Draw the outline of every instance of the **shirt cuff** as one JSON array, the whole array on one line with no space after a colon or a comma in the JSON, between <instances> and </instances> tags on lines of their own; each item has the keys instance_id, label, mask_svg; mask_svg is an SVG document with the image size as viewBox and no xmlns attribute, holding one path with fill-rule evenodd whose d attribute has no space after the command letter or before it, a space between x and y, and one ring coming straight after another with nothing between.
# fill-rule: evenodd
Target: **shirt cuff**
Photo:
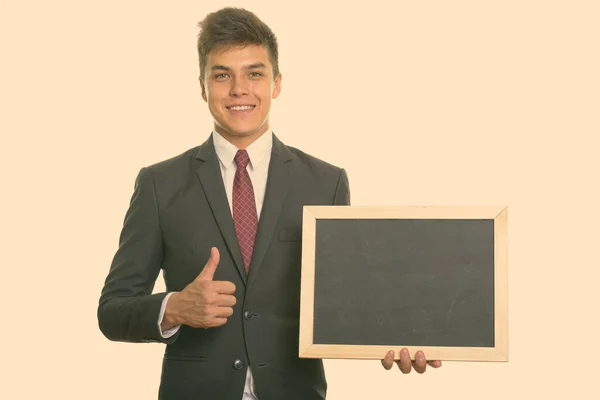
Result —
<instances>
[{"instance_id":1,"label":"shirt cuff","mask_svg":"<svg viewBox=\"0 0 600 400\"><path fill-rule=\"evenodd\" d=\"M172 336L179 330L180 326L180 325L175 326L168 329L164 331L162 331L160 325L161 325L168 300L173 293L174 292L169 292L165 297L162 302L158 321L158 329L160 333L163 338L168 338Z\"/></svg>"}]
</instances>

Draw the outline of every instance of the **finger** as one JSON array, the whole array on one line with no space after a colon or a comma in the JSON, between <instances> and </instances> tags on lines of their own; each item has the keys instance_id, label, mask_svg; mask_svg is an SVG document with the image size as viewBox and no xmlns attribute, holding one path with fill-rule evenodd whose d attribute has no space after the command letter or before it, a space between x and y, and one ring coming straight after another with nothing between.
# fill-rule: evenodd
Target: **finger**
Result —
<instances>
[{"instance_id":1,"label":"finger","mask_svg":"<svg viewBox=\"0 0 600 400\"><path fill-rule=\"evenodd\" d=\"M207 262L200 273L197 278L199 280L213 280L214 275L217 267L220 260L220 255L218 249L212 246L210 256Z\"/></svg>"},{"instance_id":2,"label":"finger","mask_svg":"<svg viewBox=\"0 0 600 400\"><path fill-rule=\"evenodd\" d=\"M386 370L390 370L392 368L394 359L394 351L392 350L390 350L381 361L382 365Z\"/></svg>"},{"instance_id":3,"label":"finger","mask_svg":"<svg viewBox=\"0 0 600 400\"><path fill-rule=\"evenodd\" d=\"M231 295L224 295L222 294L217 296L214 304L217 306L224 307L232 307L237 303L237 299L235 296Z\"/></svg>"},{"instance_id":4,"label":"finger","mask_svg":"<svg viewBox=\"0 0 600 400\"><path fill-rule=\"evenodd\" d=\"M216 318L227 318L231 317L232 314L233 316L233 308L231 307L218 307L215 312L215 314L214 314Z\"/></svg>"},{"instance_id":5,"label":"finger","mask_svg":"<svg viewBox=\"0 0 600 400\"><path fill-rule=\"evenodd\" d=\"M424 373L426 370L427 365L425 356L423 352L419 350L416 354L415 356L415 360L413 361L412 365L416 372L420 374Z\"/></svg>"},{"instance_id":6,"label":"finger","mask_svg":"<svg viewBox=\"0 0 600 400\"><path fill-rule=\"evenodd\" d=\"M440 368L442 366L442 362L439 360L435 360L433 361L428 361L427 364L432 367L435 368Z\"/></svg>"},{"instance_id":7,"label":"finger","mask_svg":"<svg viewBox=\"0 0 600 400\"><path fill-rule=\"evenodd\" d=\"M218 327L223 325L227 322L227 318L220 317L216 317L207 322L205 325L206 328L213 328Z\"/></svg>"},{"instance_id":8,"label":"finger","mask_svg":"<svg viewBox=\"0 0 600 400\"><path fill-rule=\"evenodd\" d=\"M236 292L236 288L235 284L229 281L213 281L211 282L210 283L210 290L220 294L227 295L232 295Z\"/></svg>"},{"instance_id":9,"label":"finger","mask_svg":"<svg viewBox=\"0 0 600 400\"><path fill-rule=\"evenodd\" d=\"M405 374L406 374L410 373L412 369L412 365L410 356L408 350L405 348L403 348L400 353L400 360L396 361L397 364L400 370Z\"/></svg>"},{"instance_id":10,"label":"finger","mask_svg":"<svg viewBox=\"0 0 600 400\"><path fill-rule=\"evenodd\" d=\"M194 328L203 328L205 329L217 327L223 325L227 322L227 318L219 317L215 317L217 318L205 319L198 319L190 322L189 325L190 326Z\"/></svg>"}]
</instances>

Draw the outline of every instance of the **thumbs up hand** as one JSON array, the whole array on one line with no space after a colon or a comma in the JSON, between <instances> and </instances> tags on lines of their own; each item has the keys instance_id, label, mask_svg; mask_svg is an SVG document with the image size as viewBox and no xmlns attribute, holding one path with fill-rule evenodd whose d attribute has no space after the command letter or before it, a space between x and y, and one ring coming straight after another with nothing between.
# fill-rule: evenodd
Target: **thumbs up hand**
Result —
<instances>
[{"instance_id":1,"label":"thumbs up hand","mask_svg":"<svg viewBox=\"0 0 600 400\"><path fill-rule=\"evenodd\" d=\"M232 282L226 281L214 281L214 275L219 263L220 256L217 248L213 247L209 259L198 276L180 292L173 293L167 303L161 327L164 330L172 326L183 324L196 328L209 328L224 325L233 313L233 306L237 303L234 295L236 288Z\"/></svg>"}]
</instances>

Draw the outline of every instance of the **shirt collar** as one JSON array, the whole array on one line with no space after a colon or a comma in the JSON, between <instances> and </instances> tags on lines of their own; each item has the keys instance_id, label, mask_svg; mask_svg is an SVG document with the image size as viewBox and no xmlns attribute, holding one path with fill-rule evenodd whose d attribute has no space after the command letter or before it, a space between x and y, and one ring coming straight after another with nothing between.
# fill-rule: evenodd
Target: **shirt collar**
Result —
<instances>
[{"instance_id":1,"label":"shirt collar","mask_svg":"<svg viewBox=\"0 0 600 400\"><path fill-rule=\"evenodd\" d=\"M246 149L248 153L250 161L249 165L254 169L258 167L267 157L271 153L273 139L271 131L267 131L250 145ZM220 161L226 169L233 165L234 158L238 150L238 148L226 139L214 129L212 133L215 150Z\"/></svg>"}]
</instances>

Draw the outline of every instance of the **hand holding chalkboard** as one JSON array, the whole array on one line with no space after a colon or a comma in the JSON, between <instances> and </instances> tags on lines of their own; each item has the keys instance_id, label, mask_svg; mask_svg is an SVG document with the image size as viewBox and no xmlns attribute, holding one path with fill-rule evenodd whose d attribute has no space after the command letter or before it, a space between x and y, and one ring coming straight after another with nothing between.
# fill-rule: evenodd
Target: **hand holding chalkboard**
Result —
<instances>
[{"instance_id":1,"label":"hand holding chalkboard","mask_svg":"<svg viewBox=\"0 0 600 400\"><path fill-rule=\"evenodd\" d=\"M441 360L427 361L426 357L423 351L419 350L416 353L413 361L407 348L403 348L400 352L400 359L395 361L394 361L395 355L394 351L391 349L381 361L383 366L386 370L390 370L395 362L399 369L405 374L410 373L412 369L421 374L425 372L428 365L434 368L440 368L442 364Z\"/></svg>"}]
</instances>

